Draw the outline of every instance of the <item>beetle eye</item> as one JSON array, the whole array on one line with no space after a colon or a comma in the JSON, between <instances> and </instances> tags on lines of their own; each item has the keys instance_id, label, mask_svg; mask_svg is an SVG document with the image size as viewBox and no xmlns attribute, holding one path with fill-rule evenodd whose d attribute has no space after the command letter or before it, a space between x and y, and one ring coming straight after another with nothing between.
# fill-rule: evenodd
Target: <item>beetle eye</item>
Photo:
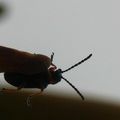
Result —
<instances>
[{"instance_id":1,"label":"beetle eye","mask_svg":"<svg viewBox=\"0 0 120 120\"><path fill-rule=\"evenodd\" d=\"M48 70L51 72L55 72L56 68L57 67L51 66Z\"/></svg>"},{"instance_id":2,"label":"beetle eye","mask_svg":"<svg viewBox=\"0 0 120 120\"><path fill-rule=\"evenodd\" d=\"M47 69L51 72L55 72L57 67L54 65L55 66L52 65Z\"/></svg>"}]
</instances>

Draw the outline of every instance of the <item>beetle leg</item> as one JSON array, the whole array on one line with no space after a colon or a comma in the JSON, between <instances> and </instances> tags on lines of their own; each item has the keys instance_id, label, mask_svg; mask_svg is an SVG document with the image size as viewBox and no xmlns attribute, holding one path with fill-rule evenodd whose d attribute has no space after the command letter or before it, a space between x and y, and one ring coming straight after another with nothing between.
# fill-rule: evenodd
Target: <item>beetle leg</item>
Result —
<instances>
[{"instance_id":1,"label":"beetle leg","mask_svg":"<svg viewBox=\"0 0 120 120\"><path fill-rule=\"evenodd\" d=\"M19 90L20 90L24 87L21 86L16 89Z\"/></svg>"},{"instance_id":2,"label":"beetle leg","mask_svg":"<svg viewBox=\"0 0 120 120\"><path fill-rule=\"evenodd\" d=\"M12 92L16 92L20 90L24 87L24 84L21 84L18 88L17 86L17 91L16 89L12 89L2 88L2 90L0 92L4 92L2 93L7 92L5 93Z\"/></svg>"},{"instance_id":3,"label":"beetle leg","mask_svg":"<svg viewBox=\"0 0 120 120\"><path fill-rule=\"evenodd\" d=\"M17 87L17 90L21 90L23 87L24 89L25 83L24 81L20 86Z\"/></svg>"},{"instance_id":4,"label":"beetle leg","mask_svg":"<svg viewBox=\"0 0 120 120\"><path fill-rule=\"evenodd\" d=\"M32 105L31 102L32 97L38 95L42 95L43 89L40 89L42 90L38 93L34 93L27 97L27 98L26 102L28 107L30 107Z\"/></svg>"},{"instance_id":5,"label":"beetle leg","mask_svg":"<svg viewBox=\"0 0 120 120\"><path fill-rule=\"evenodd\" d=\"M4 93L15 92L21 89L22 88L18 89L18 87L16 91L16 89L12 89L2 88L2 90L0 92L2 93L6 92Z\"/></svg>"}]
</instances>

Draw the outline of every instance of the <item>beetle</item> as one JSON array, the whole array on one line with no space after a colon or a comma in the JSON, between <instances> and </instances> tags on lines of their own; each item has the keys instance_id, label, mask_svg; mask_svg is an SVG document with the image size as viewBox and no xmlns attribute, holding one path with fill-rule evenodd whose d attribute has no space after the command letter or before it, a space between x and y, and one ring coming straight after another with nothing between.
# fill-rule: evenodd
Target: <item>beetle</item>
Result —
<instances>
[{"instance_id":1,"label":"beetle","mask_svg":"<svg viewBox=\"0 0 120 120\"><path fill-rule=\"evenodd\" d=\"M7 82L12 85L18 88L16 89L19 90L23 88L37 88L41 90L41 92L50 84L55 84L61 81L61 79L65 80L81 97L83 101L84 100L84 96L79 92L75 86L70 83L67 79L62 76L62 73L66 72L70 70L79 65L90 58L93 55L91 54L87 57L81 61L77 63L69 68L65 70L58 69L53 63L53 59L54 53L52 53L51 58L45 55L39 54L34 54L18 50L15 49L2 46L0 46L0 72L3 73L4 73L4 77ZM30 98L34 95L30 95L27 100L27 104L31 103L30 102Z\"/></svg>"}]
</instances>

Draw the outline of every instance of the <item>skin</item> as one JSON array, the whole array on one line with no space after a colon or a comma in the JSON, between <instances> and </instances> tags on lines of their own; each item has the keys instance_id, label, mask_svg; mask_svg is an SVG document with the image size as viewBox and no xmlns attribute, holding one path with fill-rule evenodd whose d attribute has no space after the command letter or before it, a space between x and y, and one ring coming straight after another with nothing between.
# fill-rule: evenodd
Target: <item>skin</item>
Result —
<instances>
[{"instance_id":1,"label":"skin","mask_svg":"<svg viewBox=\"0 0 120 120\"><path fill-rule=\"evenodd\" d=\"M1 46L0 47L0 72L13 72L26 74L30 75L28 74L36 74L42 71L48 71L49 66L50 68L51 63L51 59L48 57L44 55L38 54L32 54L27 52L21 51L14 49Z\"/></svg>"}]
</instances>

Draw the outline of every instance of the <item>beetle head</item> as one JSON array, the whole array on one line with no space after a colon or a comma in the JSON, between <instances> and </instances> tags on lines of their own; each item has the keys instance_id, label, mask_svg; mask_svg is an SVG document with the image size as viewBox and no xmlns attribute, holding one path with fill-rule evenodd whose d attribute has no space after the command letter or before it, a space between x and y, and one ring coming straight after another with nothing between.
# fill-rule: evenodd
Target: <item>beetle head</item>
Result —
<instances>
[{"instance_id":1,"label":"beetle head","mask_svg":"<svg viewBox=\"0 0 120 120\"><path fill-rule=\"evenodd\" d=\"M91 54L79 62L65 70L62 71L61 69L57 69L57 67L52 63L53 59L54 53L52 53L51 58L51 64L52 66L48 69L50 74L49 84L55 84L61 81L61 79L65 80L79 95L82 99L83 100L84 100L84 96L80 93L76 87L65 78L62 76L62 73L64 73L70 70L84 62L89 59L92 55L93 54Z\"/></svg>"},{"instance_id":2,"label":"beetle head","mask_svg":"<svg viewBox=\"0 0 120 120\"><path fill-rule=\"evenodd\" d=\"M51 67L49 70L51 75L50 84L55 84L61 81L62 75L62 70L60 69L55 70L54 67Z\"/></svg>"},{"instance_id":3,"label":"beetle head","mask_svg":"<svg viewBox=\"0 0 120 120\"><path fill-rule=\"evenodd\" d=\"M51 67L49 70L51 74L51 77L53 78L49 79L49 84L55 84L61 81L61 79L65 80L77 93L81 96L82 100L84 100L84 96L80 93L74 85L71 84L73 83L70 83L67 79L62 76L63 71L60 69L58 69L54 71L54 67Z\"/></svg>"}]
</instances>

